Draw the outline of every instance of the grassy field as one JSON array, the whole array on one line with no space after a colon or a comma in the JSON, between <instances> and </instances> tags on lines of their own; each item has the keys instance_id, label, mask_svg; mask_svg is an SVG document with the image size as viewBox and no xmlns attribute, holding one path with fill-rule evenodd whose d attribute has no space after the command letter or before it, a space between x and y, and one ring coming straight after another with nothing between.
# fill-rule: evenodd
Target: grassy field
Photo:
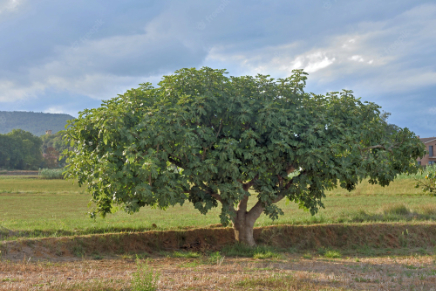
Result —
<instances>
[{"instance_id":1,"label":"grassy field","mask_svg":"<svg viewBox=\"0 0 436 291\"><path fill-rule=\"evenodd\" d=\"M183 206L172 207L165 211L147 207L135 214L129 215L121 210L104 218L90 219L87 213L91 209L87 207L90 197L84 190L71 181L59 180L45 180L27 176L0 176L0 231L5 239L8 228L10 240L18 236L53 236L126 231L136 231L152 229L164 230L197 227L204 227L219 223L219 209L215 209L206 215L202 215L188 203ZM329 192L325 200L325 209L321 209L317 215L311 216L309 212L301 209L293 202L283 201L279 204L285 214L275 221L263 215L259 218L256 226L264 226L274 224L303 224L372 221L399 221L436 219L436 198L424 194L418 189L414 188L415 181L411 179L398 179L388 187L382 187L364 182L358 186L356 190L351 192L341 189Z\"/></svg>"},{"instance_id":2,"label":"grassy field","mask_svg":"<svg viewBox=\"0 0 436 291\"><path fill-rule=\"evenodd\" d=\"M274 222L264 216L260 217L256 226L265 226L273 224L316 225L269 228L261 231L261 246L253 249L238 245L227 245L218 249L198 249L187 251L181 250L179 238L183 236L188 243L213 232L221 235L216 240L222 240L221 244L233 237L230 229L209 229L185 230L189 228L205 227L219 223L219 208L203 216L189 204L173 207L167 210L144 208L138 213L129 215L121 211L95 221L87 216L90 195L69 180L46 180L23 176L0 176L0 240L8 240L0 243L0 290L135 290L135 286L145 286L153 281L158 290L423 290L433 290L436 280L436 252L434 232L428 231L434 224L420 221L436 221L436 198L423 193L414 187L415 181L404 176L385 188L363 182L353 193L340 189L327 193L324 208L314 217L294 203L283 201L279 204L286 214ZM178 232L147 232L132 234L120 232L150 230L185 229ZM27 239L22 237L66 236L71 238ZM158 233L161 237L156 249L148 250L150 243L155 241ZM102 233L119 232L102 236L77 236L81 234ZM378 223L394 221L409 222L404 224ZM345 229L347 238L343 237Z\"/></svg>"},{"instance_id":3,"label":"grassy field","mask_svg":"<svg viewBox=\"0 0 436 291\"><path fill-rule=\"evenodd\" d=\"M0 234L5 239L11 239L22 236L54 236L127 231L137 231L157 228L161 230L197 227L205 227L219 223L219 209L215 209L206 215L202 215L188 203L183 206L172 207L165 211L147 207L132 215L128 215L121 210L104 218L90 219L87 213L91 209L87 207L90 197L84 190L71 181L59 180L44 180L27 176L0 176ZM258 220L256 226L264 226L274 224L301 224L374 221L436 220L436 198L422 193L419 189L414 188L415 181L411 179L400 179L395 181L388 187L382 187L364 182L358 186L356 190L351 192L341 189L329 192L325 200L325 209L321 209L317 215L311 216L309 212L299 209L295 203L283 201L279 204L285 214L274 222L263 214Z\"/></svg>"}]
</instances>

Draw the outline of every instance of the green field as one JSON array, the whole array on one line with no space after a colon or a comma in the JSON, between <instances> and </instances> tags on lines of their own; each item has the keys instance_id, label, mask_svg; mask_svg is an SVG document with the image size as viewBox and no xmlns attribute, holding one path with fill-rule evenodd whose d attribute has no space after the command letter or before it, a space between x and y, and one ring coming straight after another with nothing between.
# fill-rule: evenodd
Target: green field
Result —
<instances>
[{"instance_id":1,"label":"green field","mask_svg":"<svg viewBox=\"0 0 436 291\"><path fill-rule=\"evenodd\" d=\"M99 218L95 221L89 218L87 214L91 209L87 207L90 197L86 192L71 181L59 180L46 180L25 176L0 176L0 234L3 239L12 239L24 236L54 236L129 231L138 231L152 229L154 223L158 230L164 230L197 227L205 227L219 223L219 209L215 209L206 215L202 215L188 203L183 206L171 207L165 211L160 209L144 208L136 214L128 215L121 210L104 218ZM309 212L298 208L296 204L292 202L283 201L279 204L286 214L274 222L263 214L258 220L256 226L264 226L274 224L301 224L390 221L436 220L436 198L422 193L419 189L414 188L415 183L414 179L401 179L395 181L388 187L382 187L362 182L352 193L340 188L328 193L324 201L326 209L321 209L317 215L311 216ZM398 204L405 204L401 208Z\"/></svg>"}]
</instances>

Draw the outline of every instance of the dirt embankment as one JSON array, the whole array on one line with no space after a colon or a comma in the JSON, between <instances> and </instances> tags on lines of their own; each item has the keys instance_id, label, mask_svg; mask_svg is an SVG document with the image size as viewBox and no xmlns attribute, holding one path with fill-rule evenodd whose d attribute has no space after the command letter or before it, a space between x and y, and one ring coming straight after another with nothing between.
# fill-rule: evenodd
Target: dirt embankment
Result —
<instances>
[{"instance_id":1,"label":"dirt embankment","mask_svg":"<svg viewBox=\"0 0 436 291\"><path fill-rule=\"evenodd\" d=\"M234 243L233 229L229 228L202 228L182 231L153 231L133 233L122 233L55 238L27 239L12 241L5 241L0 244L1 258L9 260L21 260L27 258L69 260L97 254L117 254L147 252L151 253L163 250L170 250L189 249L198 251L217 250L226 245ZM346 248L372 247L377 248L395 248L406 247L415 248L436 246L436 223L416 223L412 224L398 223L382 223L378 224L344 224L301 226L275 226L256 228L254 232L257 243L284 248L294 247L300 250L309 249L316 249L320 247L341 249Z\"/></svg>"}]
</instances>

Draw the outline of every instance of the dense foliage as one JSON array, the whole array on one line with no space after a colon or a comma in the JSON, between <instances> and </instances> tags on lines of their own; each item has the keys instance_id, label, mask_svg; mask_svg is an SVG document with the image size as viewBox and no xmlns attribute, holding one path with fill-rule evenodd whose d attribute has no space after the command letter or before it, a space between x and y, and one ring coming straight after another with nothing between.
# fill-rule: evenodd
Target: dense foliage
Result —
<instances>
[{"instance_id":1,"label":"dense foliage","mask_svg":"<svg viewBox=\"0 0 436 291\"><path fill-rule=\"evenodd\" d=\"M75 118L70 115L66 114L36 113L38 112L12 112L0 111L0 134L4 134L8 133L14 129L21 129L30 132L34 135L39 136L46 134L46 130L52 130L53 133L57 133L59 131L64 130L68 120Z\"/></svg>"},{"instance_id":2,"label":"dense foliage","mask_svg":"<svg viewBox=\"0 0 436 291\"><path fill-rule=\"evenodd\" d=\"M61 159L60 160L61 152L70 148L62 141L64 133L61 131L55 134L49 135L44 135L40 137L35 136L29 132L19 129L15 129L11 132L5 135L0 134L0 169L27 169L50 168L57 168L65 166L65 158Z\"/></svg>"},{"instance_id":3,"label":"dense foliage","mask_svg":"<svg viewBox=\"0 0 436 291\"><path fill-rule=\"evenodd\" d=\"M0 134L0 168L15 169L37 169L43 164L43 158L41 150L42 141L39 137L35 136L30 133L19 129L16 129L7 134Z\"/></svg>"},{"instance_id":4,"label":"dense foliage","mask_svg":"<svg viewBox=\"0 0 436 291\"><path fill-rule=\"evenodd\" d=\"M69 176L78 178L80 185L87 185L100 214L110 213L113 204L120 204L131 214L146 205L164 208L189 200L202 214L221 204L221 222L234 224L236 240L254 245L252 232L255 220L263 213L274 219L283 212L275 203L286 197L314 213L321 207L325 190L340 186L350 190L362 179L368 177L370 182L387 185L401 172L416 172L416 158L424 154L423 145L414 133L405 128L387 129L387 122L380 116L379 105L367 102L363 103L348 90L321 95L304 93L306 74L300 70L294 70L291 77L275 80L266 75L234 77L225 77L225 70L201 69L181 69L173 75L165 76L156 89L147 83L103 103L101 107L81 112L78 119L71 121L65 137L76 150L67 152ZM246 205L251 196L258 200L249 211ZM288 175L298 169L299 175Z\"/></svg>"},{"instance_id":5,"label":"dense foliage","mask_svg":"<svg viewBox=\"0 0 436 291\"><path fill-rule=\"evenodd\" d=\"M43 142L42 146L42 150L44 155L44 157L46 164L45 166L49 168L63 167L66 162L66 157L61 157L61 153L66 150L71 148L63 141L64 131L61 131L54 134L41 136L42 142Z\"/></svg>"}]
</instances>

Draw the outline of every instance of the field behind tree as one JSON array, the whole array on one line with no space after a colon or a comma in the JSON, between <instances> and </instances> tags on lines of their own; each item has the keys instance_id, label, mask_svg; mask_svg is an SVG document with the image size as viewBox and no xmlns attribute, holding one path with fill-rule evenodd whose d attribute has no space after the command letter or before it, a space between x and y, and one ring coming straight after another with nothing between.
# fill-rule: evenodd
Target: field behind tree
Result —
<instances>
[{"instance_id":1,"label":"field behind tree","mask_svg":"<svg viewBox=\"0 0 436 291\"><path fill-rule=\"evenodd\" d=\"M188 203L182 206L177 206L164 210L147 207L132 215L127 214L121 209L103 219L99 217L94 221L86 213L92 210L92 205L88 207L90 197L85 190L72 181L60 180L45 180L32 176L0 176L0 234L2 238L8 240L20 237L34 237L57 236L130 231L187 229L210 226L214 227L219 226L219 208L215 209L206 215L202 215ZM424 193L419 189L414 188L415 183L414 179L397 179L388 187L382 187L378 185L372 185L365 181L358 185L355 191L349 192L341 188L328 192L324 201L325 207L314 216L291 201L283 201L279 203L285 214L274 222L263 214L258 220L255 226L262 226L288 224L294 225L309 224L342 223L368 222L419 221L436 220L436 198ZM253 196L251 203L255 200Z\"/></svg>"}]
</instances>

